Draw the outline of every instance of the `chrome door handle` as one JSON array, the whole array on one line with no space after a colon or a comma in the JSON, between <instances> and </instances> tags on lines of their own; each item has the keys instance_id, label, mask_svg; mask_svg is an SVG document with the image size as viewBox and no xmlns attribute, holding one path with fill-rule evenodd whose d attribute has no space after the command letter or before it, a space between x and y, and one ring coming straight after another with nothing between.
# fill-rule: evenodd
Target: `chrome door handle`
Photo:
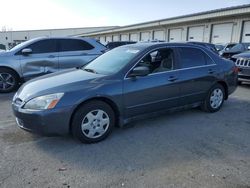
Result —
<instances>
[{"instance_id":1,"label":"chrome door handle","mask_svg":"<svg viewBox=\"0 0 250 188\"><path fill-rule=\"evenodd\" d=\"M210 70L209 68L208 73L211 74L215 73L215 70L211 69Z\"/></svg>"},{"instance_id":2,"label":"chrome door handle","mask_svg":"<svg viewBox=\"0 0 250 188\"><path fill-rule=\"evenodd\" d=\"M177 80L178 78L174 76L170 76L168 79L168 81L169 81L173 82Z\"/></svg>"}]
</instances>

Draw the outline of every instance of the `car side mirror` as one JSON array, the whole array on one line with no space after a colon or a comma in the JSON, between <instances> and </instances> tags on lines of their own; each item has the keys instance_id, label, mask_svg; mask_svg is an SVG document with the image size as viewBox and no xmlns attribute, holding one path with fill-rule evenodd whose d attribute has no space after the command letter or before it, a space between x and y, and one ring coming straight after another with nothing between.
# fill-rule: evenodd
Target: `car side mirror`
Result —
<instances>
[{"instance_id":1,"label":"car side mirror","mask_svg":"<svg viewBox=\"0 0 250 188\"><path fill-rule=\"evenodd\" d=\"M32 53L32 49L28 48L26 48L22 50L22 54L24 55L28 55Z\"/></svg>"},{"instance_id":2,"label":"car side mirror","mask_svg":"<svg viewBox=\"0 0 250 188\"><path fill-rule=\"evenodd\" d=\"M135 67L131 72L129 75L130 77L145 76L149 74L150 74L150 69L148 67L144 66L137 66L139 67Z\"/></svg>"},{"instance_id":3,"label":"car side mirror","mask_svg":"<svg viewBox=\"0 0 250 188\"><path fill-rule=\"evenodd\" d=\"M248 46L247 50L250 50L250 46Z\"/></svg>"}]
</instances>

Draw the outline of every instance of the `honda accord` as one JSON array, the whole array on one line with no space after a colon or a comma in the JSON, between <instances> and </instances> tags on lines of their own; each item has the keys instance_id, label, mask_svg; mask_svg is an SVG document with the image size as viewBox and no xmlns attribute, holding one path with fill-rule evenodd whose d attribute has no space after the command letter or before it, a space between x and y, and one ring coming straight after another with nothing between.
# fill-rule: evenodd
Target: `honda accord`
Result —
<instances>
[{"instance_id":1,"label":"honda accord","mask_svg":"<svg viewBox=\"0 0 250 188\"><path fill-rule=\"evenodd\" d=\"M211 112L216 112L222 107L223 103L228 97L237 88L237 68L232 61L220 58L219 56L208 49L199 45L184 43L138 43L116 48L100 56L84 67L67 70L40 77L32 80L26 83L18 90L13 99L12 105L18 126L28 131L45 134L57 134L61 135L72 133L74 137L85 143L97 142L106 138L115 126L121 126L125 125L132 120L146 117L170 110L189 107L201 107L204 111Z\"/></svg>"}]
</instances>

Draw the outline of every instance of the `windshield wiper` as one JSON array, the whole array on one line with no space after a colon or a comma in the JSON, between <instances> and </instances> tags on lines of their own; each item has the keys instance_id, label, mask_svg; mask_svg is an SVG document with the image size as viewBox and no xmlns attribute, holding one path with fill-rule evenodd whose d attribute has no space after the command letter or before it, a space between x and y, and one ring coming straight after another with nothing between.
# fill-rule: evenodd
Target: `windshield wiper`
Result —
<instances>
[{"instance_id":1,"label":"windshield wiper","mask_svg":"<svg viewBox=\"0 0 250 188\"><path fill-rule=\"evenodd\" d=\"M98 74L94 69L84 68L85 71L90 72L97 74Z\"/></svg>"}]
</instances>

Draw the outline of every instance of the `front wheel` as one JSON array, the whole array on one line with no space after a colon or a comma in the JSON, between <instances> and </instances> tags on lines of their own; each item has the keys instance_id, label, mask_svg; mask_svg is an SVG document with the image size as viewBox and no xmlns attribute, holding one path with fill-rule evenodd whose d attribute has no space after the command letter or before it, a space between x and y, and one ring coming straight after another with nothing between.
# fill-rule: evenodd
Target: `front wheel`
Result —
<instances>
[{"instance_id":1,"label":"front wheel","mask_svg":"<svg viewBox=\"0 0 250 188\"><path fill-rule=\"evenodd\" d=\"M18 88L19 84L19 78L17 74L13 71L7 68L0 68L0 93L8 93L14 91Z\"/></svg>"},{"instance_id":2,"label":"front wheel","mask_svg":"<svg viewBox=\"0 0 250 188\"><path fill-rule=\"evenodd\" d=\"M81 106L76 112L73 118L72 125L72 133L74 137L85 143L92 143L100 141L106 138L112 130L114 126L115 122L115 117L114 113L112 109L107 103L100 101L91 101Z\"/></svg>"},{"instance_id":3,"label":"front wheel","mask_svg":"<svg viewBox=\"0 0 250 188\"><path fill-rule=\"evenodd\" d=\"M211 88L208 93L206 98L201 107L202 107L203 110L209 112L215 112L219 110L222 106L224 102L225 96L225 90L223 86L219 84L217 84Z\"/></svg>"}]
</instances>

